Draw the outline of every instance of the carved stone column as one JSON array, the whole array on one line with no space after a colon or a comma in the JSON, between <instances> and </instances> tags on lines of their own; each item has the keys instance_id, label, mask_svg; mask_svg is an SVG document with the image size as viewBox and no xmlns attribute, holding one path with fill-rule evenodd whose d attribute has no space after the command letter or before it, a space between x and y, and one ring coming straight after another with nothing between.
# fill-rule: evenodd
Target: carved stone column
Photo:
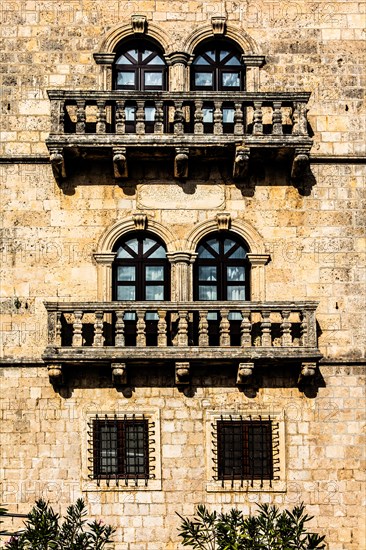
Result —
<instances>
[{"instance_id":1,"label":"carved stone column","mask_svg":"<svg viewBox=\"0 0 366 550\"><path fill-rule=\"evenodd\" d=\"M101 74L99 80L99 89L104 90L112 90L112 69L116 54L114 53L94 53L93 56L96 63L101 66Z\"/></svg>"},{"instance_id":2,"label":"carved stone column","mask_svg":"<svg viewBox=\"0 0 366 550\"><path fill-rule=\"evenodd\" d=\"M112 264L116 255L115 251L110 253L95 253L93 256L95 260L98 265L97 276L97 299L100 301L111 301L112 297Z\"/></svg>"},{"instance_id":3,"label":"carved stone column","mask_svg":"<svg viewBox=\"0 0 366 550\"><path fill-rule=\"evenodd\" d=\"M259 254L249 253L247 256L251 266L251 301L264 301L266 297L265 278L265 266L270 259L270 254Z\"/></svg>"},{"instance_id":4,"label":"carved stone column","mask_svg":"<svg viewBox=\"0 0 366 550\"><path fill-rule=\"evenodd\" d=\"M192 274L192 266L197 256L196 253L180 251L182 252L168 253L167 256L171 264L171 297L172 301L193 301Z\"/></svg>"},{"instance_id":5,"label":"carved stone column","mask_svg":"<svg viewBox=\"0 0 366 550\"><path fill-rule=\"evenodd\" d=\"M248 92L258 92L260 88L260 73L259 69L265 64L265 56L259 55L242 55L242 62L245 66L247 70L246 73L246 88Z\"/></svg>"},{"instance_id":6,"label":"carved stone column","mask_svg":"<svg viewBox=\"0 0 366 550\"><path fill-rule=\"evenodd\" d=\"M187 76L187 66L189 59L189 55L185 52L174 52L165 56L168 67L169 75L169 91L184 91L189 89L189 84Z\"/></svg>"}]
</instances>

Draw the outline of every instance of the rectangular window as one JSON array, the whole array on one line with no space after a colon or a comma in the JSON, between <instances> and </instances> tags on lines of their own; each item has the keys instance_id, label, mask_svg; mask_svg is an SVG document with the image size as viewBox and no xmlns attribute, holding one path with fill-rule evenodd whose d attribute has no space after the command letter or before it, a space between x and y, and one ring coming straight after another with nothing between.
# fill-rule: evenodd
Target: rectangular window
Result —
<instances>
[{"instance_id":1,"label":"rectangular window","mask_svg":"<svg viewBox=\"0 0 366 550\"><path fill-rule=\"evenodd\" d=\"M217 471L219 480L273 480L272 424L271 420L263 420L218 420L216 424L217 436Z\"/></svg>"},{"instance_id":2,"label":"rectangular window","mask_svg":"<svg viewBox=\"0 0 366 550\"><path fill-rule=\"evenodd\" d=\"M130 418L124 417L123 419L115 417L113 418L109 417L101 418L97 417L92 421L93 431L93 479L149 479L149 428L147 419L134 417Z\"/></svg>"}]
</instances>

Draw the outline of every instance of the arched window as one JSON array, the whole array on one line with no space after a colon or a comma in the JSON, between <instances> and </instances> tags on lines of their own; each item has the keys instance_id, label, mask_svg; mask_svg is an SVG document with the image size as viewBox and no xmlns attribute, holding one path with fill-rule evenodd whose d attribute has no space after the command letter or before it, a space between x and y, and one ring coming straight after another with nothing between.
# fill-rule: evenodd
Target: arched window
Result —
<instances>
[{"instance_id":1,"label":"arched window","mask_svg":"<svg viewBox=\"0 0 366 550\"><path fill-rule=\"evenodd\" d=\"M119 239L115 245L114 250L116 254L113 266L113 299L124 301L144 301L169 300L170 296L169 273L169 262L166 256L166 250L164 245L158 238L153 235L144 233L126 235Z\"/></svg>"},{"instance_id":2,"label":"arched window","mask_svg":"<svg viewBox=\"0 0 366 550\"><path fill-rule=\"evenodd\" d=\"M196 51L192 66L191 77L191 89L195 90L230 91L239 91L245 89L245 69L241 61L241 51L230 43L211 42L201 47Z\"/></svg>"},{"instance_id":3,"label":"arched window","mask_svg":"<svg viewBox=\"0 0 366 550\"><path fill-rule=\"evenodd\" d=\"M162 52L159 47L151 42L138 42L135 41L126 43L123 47L118 49L114 66L114 87L118 90L165 90L167 85L166 70L166 64Z\"/></svg>"},{"instance_id":4,"label":"arched window","mask_svg":"<svg viewBox=\"0 0 366 550\"><path fill-rule=\"evenodd\" d=\"M247 258L248 248L245 242L237 236L227 232L218 232L205 237L199 244L197 250L198 255L194 265L194 279L195 283L194 296L194 300L226 301L237 300L244 301L250 299L249 288L249 263Z\"/></svg>"}]
</instances>

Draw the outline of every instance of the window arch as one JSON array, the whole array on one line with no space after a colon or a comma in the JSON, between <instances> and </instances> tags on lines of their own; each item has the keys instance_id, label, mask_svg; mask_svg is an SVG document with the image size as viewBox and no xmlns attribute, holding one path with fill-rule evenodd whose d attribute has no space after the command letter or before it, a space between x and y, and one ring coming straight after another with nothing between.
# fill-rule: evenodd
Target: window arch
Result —
<instances>
[{"instance_id":1,"label":"window arch","mask_svg":"<svg viewBox=\"0 0 366 550\"><path fill-rule=\"evenodd\" d=\"M125 301L143 301L170 300L170 273L169 268L170 264L167 258L165 245L159 238L152 234L144 232L138 232L123 236L116 242L113 250L116 254L112 267L113 291L111 299Z\"/></svg>"},{"instance_id":2,"label":"window arch","mask_svg":"<svg viewBox=\"0 0 366 550\"><path fill-rule=\"evenodd\" d=\"M167 69L162 50L154 41L139 41L130 41L125 43L117 49L114 65L114 88L118 90L136 90L140 91L157 90L166 90L167 84Z\"/></svg>"},{"instance_id":3,"label":"window arch","mask_svg":"<svg viewBox=\"0 0 366 550\"><path fill-rule=\"evenodd\" d=\"M196 49L191 71L191 90L234 91L240 91L245 89L245 68L241 61L241 57L242 53L240 49L230 42L226 41L206 42Z\"/></svg>"},{"instance_id":4,"label":"window arch","mask_svg":"<svg viewBox=\"0 0 366 550\"><path fill-rule=\"evenodd\" d=\"M250 266L247 255L249 251L247 244L238 236L230 232L218 232L210 234L202 239L199 243L197 249L197 258L194 265L194 300L242 301L250 300Z\"/></svg>"}]
</instances>

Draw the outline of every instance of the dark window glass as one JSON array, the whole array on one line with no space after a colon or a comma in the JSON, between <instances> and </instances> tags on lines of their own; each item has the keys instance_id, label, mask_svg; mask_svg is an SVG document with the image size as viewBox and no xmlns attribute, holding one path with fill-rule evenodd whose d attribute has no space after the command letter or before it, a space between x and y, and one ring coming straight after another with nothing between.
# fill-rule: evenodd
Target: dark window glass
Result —
<instances>
[{"instance_id":1,"label":"dark window glass","mask_svg":"<svg viewBox=\"0 0 366 550\"><path fill-rule=\"evenodd\" d=\"M162 53L157 46L139 41L130 43L118 51L114 65L114 85L115 89L126 90L165 90L167 81L166 74L166 64Z\"/></svg>"},{"instance_id":2,"label":"dark window glass","mask_svg":"<svg viewBox=\"0 0 366 550\"><path fill-rule=\"evenodd\" d=\"M241 51L230 45L218 45L213 46L204 46L198 50L192 65L191 88L195 90L207 90L218 91L223 90L239 91L245 89L245 68L241 62Z\"/></svg>"},{"instance_id":3,"label":"dark window glass","mask_svg":"<svg viewBox=\"0 0 366 550\"><path fill-rule=\"evenodd\" d=\"M258 480L273 479L272 425L270 420L266 421L258 420L221 420L217 422L217 445L218 479L223 480L227 479L240 480Z\"/></svg>"},{"instance_id":4,"label":"dark window glass","mask_svg":"<svg viewBox=\"0 0 366 550\"><path fill-rule=\"evenodd\" d=\"M148 421L144 420L126 419L122 420L116 419L111 420L107 419L103 420L95 419L93 422L93 478L147 478L149 474L148 439Z\"/></svg>"}]
</instances>

